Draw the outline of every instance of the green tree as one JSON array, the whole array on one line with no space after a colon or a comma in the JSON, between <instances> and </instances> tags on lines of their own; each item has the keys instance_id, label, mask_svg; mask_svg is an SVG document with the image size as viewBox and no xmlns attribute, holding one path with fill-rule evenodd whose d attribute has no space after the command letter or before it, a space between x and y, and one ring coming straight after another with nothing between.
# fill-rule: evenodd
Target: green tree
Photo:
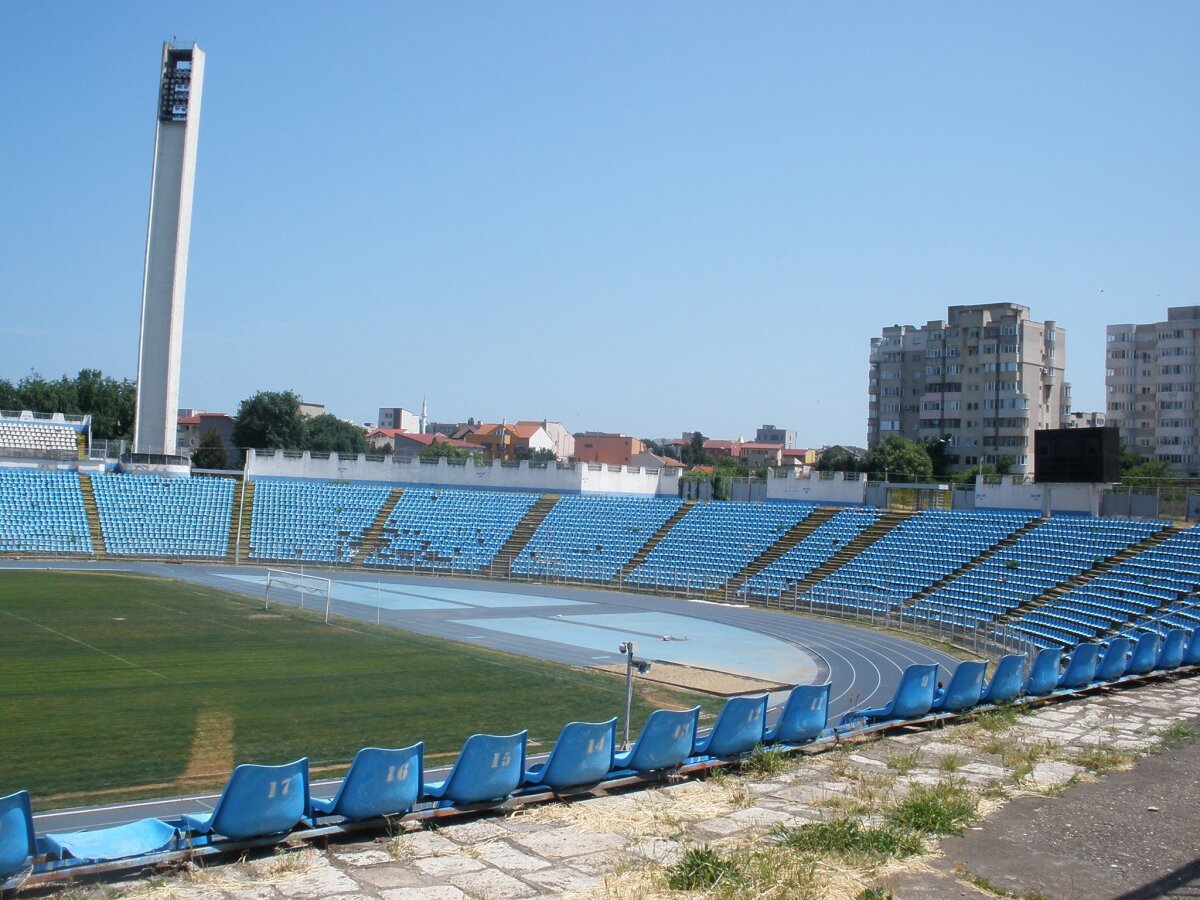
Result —
<instances>
[{"instance_id":1,"label":"green tree","mask_svg":"<svg viewBox=\"0 0 1200 900\"><path fill-rule=\"evenodd\" d=\"M860 463L853 453L843 449L835 449L824 452L814 466L818 471L839 472L853 472L860 471Z\"/></svg>"},{"instance_id":2,"label":"green tree","mask_svg":"<svg viewBox=\"0 0 1200 900\"><path fill-rule=\"evenodd\" d=\"M198 447L192 454L191 459L192 467L200 469L228 469L228 452L217 429L210 428L201 434Z\"/></svg>"},{"instance_id":3,"label":"green tree","mask_svg":"<svg viewBox=\"0 0 1200 900\"><path fill-rule=\"evenodd\" d=\"M958 462L958 456L948 453L950 435L942 435L941 437L925 439L921 442L930 458L933 469L933 476L940 479L950 476L950 468Z\"/></svg>"},{"instance_id":4,"label":"green tree","mask_svg":"<svg viewBox=\"0 0 1200 900\"><path fill-rule=\"evenodd\" d=\"M38 373L32 372L16 384L6 380L0 380L0 409L25 410L92 416L92 437L107 439L130 439L133 430L135 403L135 386L130 381L119 381L94 369L84 369L73 379L64 375L55 381L48 380Z\"/></svg>"},{"instance_id":5,"label":"green tree","mask_svg":"<svg viewBox=\"0 0 1200 900\"><path fill-rule=\"evenodd\" d=\"M319 452L334 452L350 454L366 453L369 449L362 429L358 426L342 420L331 414L326 413L306 420L304 424L304 432L302 449Z\"/></svg>"},{"instance_id":6,"label":"green tree","mask_svg":"<svg viewBox=\"0 0 1200 900\"><path fill-rule=\"evenodd\" d=\"M893 434L869 451L863 463L863 468L872 479L881 480L899 475L902 480L914 482L929 481L933 478L933 467L929 455L923 445Z\"/></svg>"},{"instance_id":7,"label":"green tree","mask_svg":"<svg viewBox=\"0 0 1200 900\"><path fill-rule=\"evenodd\" d=\"M440 441L436 440L418 453L419 457L425 459L436 459L440 458L455 459L466 459L477 455L466 449L455 446L448 441Z\"/></svg>"},{"instance_id":8,"label":"green tree","mask_svg":"<svg viewBox=\"0 0 1200 900\"><path fill-rule=\"evenodd\" d=\"M237 448L304 450L305 424L300 409L300 399L293 391L274 392L262 391L240 402L235 421L232 438Z\"/></svg>"},{"instance_id":9,"label":"green tree","mask_svg":"<svg viewBox=\"0 0 1200 900\"><path fill-rule=\"evenodd\" d=\"M549 463L557 461L557 457L551 449L541 448L534 450L527 447L517 447L514 452L514 455L517 460L524 460L541 463Z\"/></svg>"}]
</instances>

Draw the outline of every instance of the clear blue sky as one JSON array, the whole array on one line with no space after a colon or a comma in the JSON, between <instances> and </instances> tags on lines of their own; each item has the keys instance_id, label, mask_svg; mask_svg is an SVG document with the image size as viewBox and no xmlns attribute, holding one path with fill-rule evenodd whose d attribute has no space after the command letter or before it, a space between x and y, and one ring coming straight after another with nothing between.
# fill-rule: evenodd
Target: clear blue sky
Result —
<instances>
[{"instance_id":1,"label":"clear blue sky","mask_svg":"<svg viewBox=\"0 0 1200 900\"><path fill-rule=\"evenodd\" d=\"M378 405L429 406L435 420L557 417L571 427L657 436L698 428L715 438L750 434L763 421L797 428L801 445L865 441L868 340L887 324L943 318L947 304L1012 300L1065 327L1076 409L1103 409L1104 325L1164 319L1166 306L1200 303L1200 3L334 3L0 3L0 378L96 367L120 377L134 377L159 54L163 39L196 40L207 54L187 301L181 405L229 411L256 389L293 389L340 415L373 422Z\"/></svg>"}]
</instances>

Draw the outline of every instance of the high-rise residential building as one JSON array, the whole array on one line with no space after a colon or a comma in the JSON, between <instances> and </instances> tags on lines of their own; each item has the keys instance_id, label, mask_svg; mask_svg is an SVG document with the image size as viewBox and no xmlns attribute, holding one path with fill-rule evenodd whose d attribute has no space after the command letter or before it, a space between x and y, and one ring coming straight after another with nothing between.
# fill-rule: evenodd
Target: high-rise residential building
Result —
<instances>
[{"instance_id":1,"label":"high-rise residential building","mask_svg":"<svg viewBox=\"0 0 1200 900\"><path fill-rule=\"evenodd\" d=\"M1196 359L1200 345L1200 306L1169 307L1166 321L1157 323L1111 325L1107 327L1106 381L1108 425L1117 427L1123 444L1147 460L1155 459L1169 463L1174 474L1200 477L1200 433L1196 410L1198 386Z\"/></svg>"},{"instance_id":2,"label":"high-rise residential building","mask_svg":"<svg viewBox=\"0 0 1200 900\"><path fill-rule=\"evenodd\" d=\"M934 320L923 326L895 325L884 328L881 336L871 340L869 394L868 447L894 434L913 440L943 439L954 471L966 471L973 467L996 464L1004 457L1011 457L1013 474L1030 474L1033 468L1033 431L1057 427L1070 405L1070 386L1065 382L1066 334L1054 321L1036 322L1029 318L1029 308L1011 302L949 307L946 321Z\"/></svg>"}]
</instances>

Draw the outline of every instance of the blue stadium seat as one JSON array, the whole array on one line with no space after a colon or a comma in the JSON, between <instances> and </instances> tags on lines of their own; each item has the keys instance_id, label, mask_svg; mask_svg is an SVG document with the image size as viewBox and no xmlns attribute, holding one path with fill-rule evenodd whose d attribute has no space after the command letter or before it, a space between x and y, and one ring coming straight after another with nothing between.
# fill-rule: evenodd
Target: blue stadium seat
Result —
<instances>
[{"instance_id":1,"label":"blue stadium seat","mask_svg":"<svg viewBox=\"0 0 1200 900\"><path fill-rule=\"evenodd\" d=\"M408 747L399 749L364 748L358 751L335 796L329 799L311 798L310 804L313 817L337 816L354 821L404 814L423 796L423 741Z\"/></svg>"},{"instance_id":2,"label":"blue stadium seat","mask_svg":"<svg viewBox=\"0 0 1200 900\"><path fill-rule=\"evenodd\" d=\"M1188 637L1188 632L1182 628L1175 628L1168 631L1163 640L1155 668L1159 670L1167 670L1177 668L1182 665Z\"/></svg>"},{"instance_id":3,"label":"blue stadium seat","mask_svg":"<svg viewBox=\"0 0 1200 900\"><path fill-rule=\"evenodd\" d=\"M598 783L611 771L615 755L617 718L613 717L605 722L595 723L571 722L562 729L546 761L530 766L526 772L524 781L527 786L560 791Z\"/></svg>"},{"instance_id":4,"label":"blue stadium seat","mask_svg":"<svg viewBox=\"0 0 1200 900\"><path fill-rule=\"evenodd\" d=\"M958 664L948 685L943 689L936 689L931 710L935 712L957 712L974 707L979 703L983 689L987 666L987 661L963 661Z\"/></svg>"},{"instance_id":5,"label":"blue stadium seat","mask_svg":"<svg viewBox=\"0 0 1200 900\"><path fill-rule=\"evenodd\" d=\"M699 706L687 710L680 711L666 710L655 710L649 716L632 749L615 755L613 776L632 773L652 771L681 765L691 754L697 729Z\"/></svg>"},{"instance_id":6,"label":"blue stadium seat","mask_svg":"<svg viewBox=\"0 0 1200 900\"><path fill-rule=\"evenodd\" d=\"M938 668L937 664L912 664L905 669L892 699L884 707L853 710L845 714L842 719L843 725L860 720L871 722L896 721L917 718L930 713L936 691Z\"/></svg>"},{"instance_id":7,"label":"blue stadium seat","mask_svg":"<svg viewBox=\"0 0 1200 900\"><path fill-rule=\"evenodd\" d=\"M37 851L30 799L28 791L20 791L0 798L0 882L31 867Z\"/></svg>"},{"instance_id":8,"label":"blue stadium seat","mask_svg":"<svg viewBox=\"0 0 1200 900\"><path fill-rule=\"evenodd\" d=\"M1117 637L1108 642L1097 668L1095 678L1098 683L1115 681L1125 675L1128 667L1132 641L1124 637Z\"/></svg>"},{"instance_id":9,"label":"blue stadium seat","mask_svg":"<svg viewBox=\"0 0 1200 900\"><path fill-rule=\"evenodd\" d=\"M1059 679L1058 688L1062 690L1069 690L1084 687L1094 682L1100 659L1101 648L1099 644L1091 643L1081 643L1072 649L1066 668Z\"/></svg>"},{"instance_id":10,"label":"blue stadium seat","mask_svg":"<svg viewBox=\"0 0 1200 900\"><path fill-rule=\"evenodd\" d=\"M1061 647L1048 647L1039 651L1033 661L1023 689L1024 694L1035 696L1043 696L1050 693L1058 687L1060 677L1063 652Z\"/></svg>"},{"instance_id":11,"label":"blue stadium seat","mask_svg":"<svg viewBox=\"0 0 1200 900\"><path fill-rule=\"evenodd\" d=\"M814 741L825 731L828 721L828 709L832 683L819 685L798 685L793 688L775 725L766 730L763 737L764 742L769 744L798 745Z\"/></svg>"},{"instance_id":12,"label":"blue stadium seat","mask_svg":"<svg viewBox=\"0 0 1200 900\"><path fill-rule=\"evenodd\" d=\"M48 857L59 859L71 858L91 863L135 857L166 850L175 842L179 834L179 828L155 818L147 818L136 822L100 829L70 833L50 833L43 836Z\"/></svg>"},{"instance_id":13,"label":"blue stadium seat","mask_svg":"<svg viewBox=\"0 0 1200 900\"><path fill-rule=\"evenodd\" d=\"M442 806L499 802L518 789L524 777L527 739L527 730L506 736L475 734L468 738L444 781L427 783L424 796Z\"/></svg>"},{"instance_id":14,"label":"blue stadium seat","mask_svg":"<svg viewBox=\"0 0 1200 900\"><path fill-rule=\"evenodd\" d=\"M1159 650L1161 642L1161 636L1156 632L1146 632L1137 637L1126 673L1126 677L1146 674L1154 670L1158 662Z\"/></svg>"},{"instance_id":15,"label":"blue stadium seat","mask_svg":"<svg viewBox=\"0 0 1200 900\"><path fill-rule=\"evenodd\" d=\"M696 738L692 753L696 757L717 758L734 757L751 750L763 741L768 694L755 696L729 698L723 706L713 727L706 736Z\"/></svg>"},{"instance_id":16,"label":"blue stadium seat","mask_svg":"<svg viewBox=\"0 0 1200 900\"><path fill-rule=\"evenodd\" d=\"M1200 626L1194 628L1183 658L1183 665L1200 665Z\"/></svg>"},{"instance_id":17,"label":"blue stadium seat","mask_svg":"<svg viewBox=\"0 0 1200 900\"><path fill-rule=\"evenodd\" d=\"M289 832L309 814L309 783L308 758L302 758L292 763L274 766L268 765L244 764L236 767L210 815L184 815L180 822L193 843L206 843L216 835L235 841Z\"/></svg>"},{"instance_id":18,"label":"blue stadium seat","mask_svg":"<svg viewBox=\"0 0 1200 900\"><path fill-rule=\"evenodd\" d=\"M987 686L983 691L980 700L980 704L995 704L1011 702L1017 698L1021 692L1026 654L1009 654L1001 657Z\"/></svg>"}]
</instances>

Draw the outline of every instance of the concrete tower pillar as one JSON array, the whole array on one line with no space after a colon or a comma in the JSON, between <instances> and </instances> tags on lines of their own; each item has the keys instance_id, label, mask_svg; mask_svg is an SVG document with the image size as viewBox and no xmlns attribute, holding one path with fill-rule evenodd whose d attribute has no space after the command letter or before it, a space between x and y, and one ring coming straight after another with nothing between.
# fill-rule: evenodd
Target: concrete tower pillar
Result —
<instances>
[{"instance_id":1,"label":"concrete tower pillar","mask_svg":"<svg viewBox=\"0 0 1200 900\"><path fill-rule=\"evenodd\" d=\"M134 453L175 455L177 418L185 292L198 133L205 55L195 44L185 48L165 43L163 49L144 273L137 381Z\"/></svg>"}]
</instances>

